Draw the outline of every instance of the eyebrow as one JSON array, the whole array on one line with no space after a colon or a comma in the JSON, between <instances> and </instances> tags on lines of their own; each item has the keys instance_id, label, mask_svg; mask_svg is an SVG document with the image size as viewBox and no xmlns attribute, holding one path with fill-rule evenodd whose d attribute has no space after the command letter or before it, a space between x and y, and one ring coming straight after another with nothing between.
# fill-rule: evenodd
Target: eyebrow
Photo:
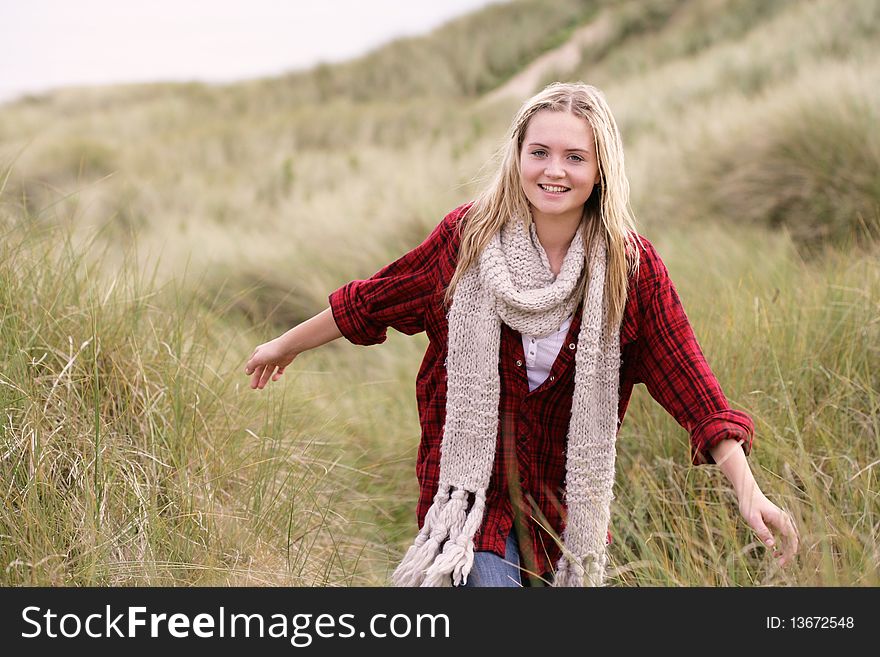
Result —
<instances>
[{"instance_id":1,"label":"eyebrow","mask_svg":"<svg viewBox=\"0 0 880 657\"><path fill-rule=\"evenodd\" d=\"M590 152L584 149L578 148L573 148L569 149L564 149L570 153L576 151L581 152L588 154ZM538 146L549 149L550 147L544 144L536 142L533 142L527 145L529 146L527 147Z\"/></svg>"}]
</instances>

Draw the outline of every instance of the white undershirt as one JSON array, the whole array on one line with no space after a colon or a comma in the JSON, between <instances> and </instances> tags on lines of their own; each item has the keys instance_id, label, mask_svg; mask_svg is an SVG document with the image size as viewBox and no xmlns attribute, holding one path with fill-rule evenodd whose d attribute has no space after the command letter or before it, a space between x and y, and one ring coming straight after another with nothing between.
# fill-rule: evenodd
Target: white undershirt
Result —
<instances>
[{"instance_id":1,"label":"white undershirt","mask_svg":"<svg viewBox=\"0 0 880 657\"><path fill-rule=\"evenodd\" d=\"M572 317L568 317L557 331L543 338L537 338L526 335L522 335L523 348L525 356L529 387L530 392L542 384L548 377L553 364L564 342L571 324Z\"/></svg>"}]
</instances>

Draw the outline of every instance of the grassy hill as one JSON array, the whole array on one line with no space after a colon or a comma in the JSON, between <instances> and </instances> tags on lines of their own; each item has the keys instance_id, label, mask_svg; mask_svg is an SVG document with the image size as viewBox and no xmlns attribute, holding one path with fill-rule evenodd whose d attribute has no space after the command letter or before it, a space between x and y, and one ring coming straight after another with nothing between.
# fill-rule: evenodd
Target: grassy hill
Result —
<instances>
[{"instance_id":1,"label":"grassy hill","mask_svg":"<svg viewBox=\"0 0 880 657\"><path fill-rule=\"evenodd\" d=\"M543 79L580 79L603 88L622 129L636 215L668 265L705 352L733 405L752 414L758 429L751 465L764 491L797 517L805 550L794 572L776 573L737 514L732 494L717 469L687 467L687 434L638 387L621 433L617 496L612 516L614 584L878 584L877 529L880 523L874 464L880 459L880 268L878 264L880 63L880 5L874 1L634 0L525 0L490 6L418 38L401 39L351 62L235 85L165 84L63 90L0 106L0 394L5 511L0 514L0 581L6 584L381 584L415 531L415 451L419 434L413 382L426 341L392 333L384 346L365 350L340 341L301 356L281 381L259 394L248 389L242 365L255 345L327 307L327 293L351 279L365 277L422 240L448 209L473 197L521 97L488 97L591 21L603 23L572 68L545 71Z\"/></svg>"}]
</instances>

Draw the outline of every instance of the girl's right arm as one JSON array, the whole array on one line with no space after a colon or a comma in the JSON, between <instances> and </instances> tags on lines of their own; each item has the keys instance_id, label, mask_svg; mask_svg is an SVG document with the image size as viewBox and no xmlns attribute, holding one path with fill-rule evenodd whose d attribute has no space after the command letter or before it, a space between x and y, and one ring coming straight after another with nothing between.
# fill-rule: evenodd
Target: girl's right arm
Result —
<instances>
[{"instance_id":1,"label":"girl's right arm","mask_svg":"<svg viewBox=\"0 0 880 657\"><path fill-rule=\"evenodd\" d=\"M251 389L263 389L270 380L277 381L287 367L300 353L325 344L342 336L340 331L333 317L331 309L328 308L317 315L289 330L280 336L257 347L245 366L245 373L251 376Z\"/></svg>"},{"instance_id":2,"label":"girl's right arm","mask_svg":"<svg viewBox=\"0 0 880 657\"><path fill-rule=\"evenodd\" d=\"M317 347L342 336L354 344L365 345L382 343L386 337L386 328L391 327L409 336L424 330L425 305L434 302L438 289L438 274L440 258L449 258L448 250L457 223L471 205L465 204L449 213L420 245L381 269L369 279L352 281L329 295L330 308L297 326L275 339L257 347L245 367L245 373L252 376L251 385L252 389L262 389L270 380L277 381L286 368L299 353Z\"/></svg>"}]
</instances>

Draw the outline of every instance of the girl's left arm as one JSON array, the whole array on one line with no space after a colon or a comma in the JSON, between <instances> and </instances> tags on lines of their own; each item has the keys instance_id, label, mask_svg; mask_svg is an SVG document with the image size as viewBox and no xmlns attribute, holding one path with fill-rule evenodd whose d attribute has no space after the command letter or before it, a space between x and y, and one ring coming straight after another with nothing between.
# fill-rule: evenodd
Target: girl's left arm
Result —
<instances>
[{"instance_id":1,"label":"girl's left arm","mask_svg":"<svg viewBox=\"0 0 880 657\"><path fill-rule=\"evenodd\" d=\"M789 515L769 500L760 489L749 466L745 455L735 440L725 440L710 448L713 459L730 481L736 493L740 512L762 542L769 548L776 548L775 530L776 535L781 537L782 546L773 552L781 568L792 561L798 547L798 533L794 523Z\"/></svg>"},{"instance_id":2,"label":"girl's left arm","mask_svg":"<svg viewBox=\"0 0 880 657\"><path fill-rule=\"evenodd\" d=\"M740 510L745 520L768 547L777 546L771 528L779 534L784 544L782 551L776 553L781 566L790 562L797 548L798 540L796 528L788 515L767 499L758 486L750 469L746 458L751 449L755 425L747 413L731 408L729 403L703 354L666 267L651 244L646 241L637 293L640 312L639 355L637 380L644 383L653 397L688 431L691 437L693 464L717 463L731 482L736 493Z\"/></svg>"}]
</instances>

